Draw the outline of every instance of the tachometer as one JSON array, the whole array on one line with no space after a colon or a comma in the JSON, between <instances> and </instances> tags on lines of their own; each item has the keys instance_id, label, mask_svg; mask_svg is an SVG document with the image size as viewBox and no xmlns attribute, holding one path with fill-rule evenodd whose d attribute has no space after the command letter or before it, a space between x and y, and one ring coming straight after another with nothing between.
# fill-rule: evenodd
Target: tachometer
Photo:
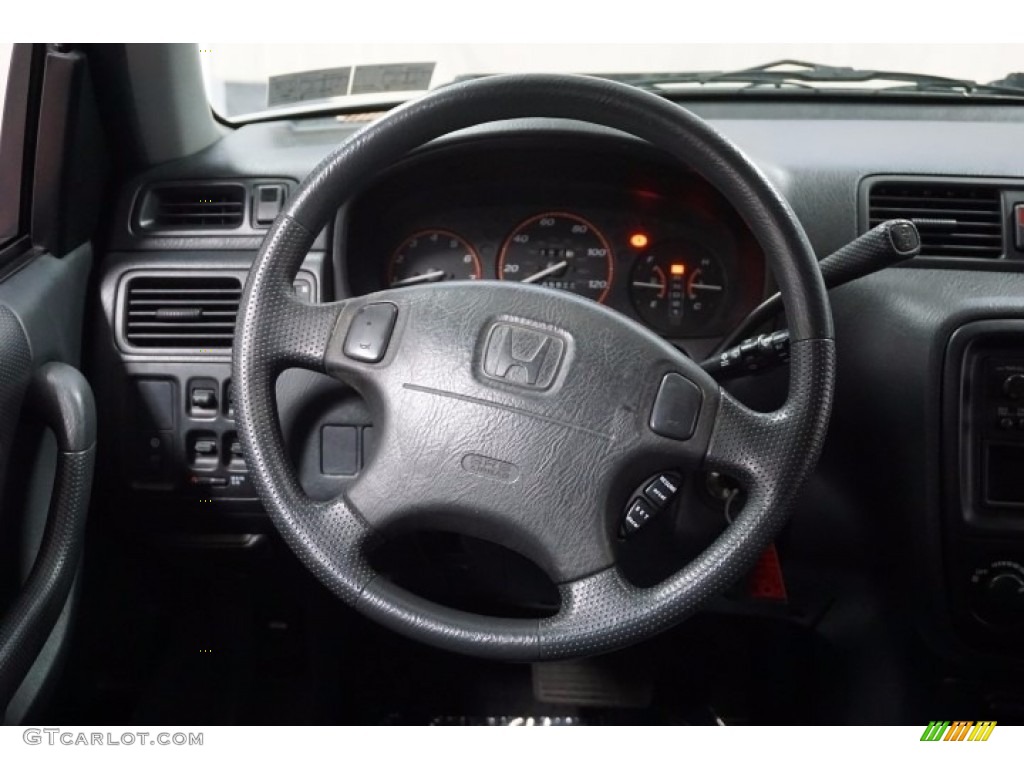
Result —
<instances>
[{"instance_id":1,"label":"tachometer","mask_svg":"<svg viewBox=\"0 0 1024 768\"><path fill-rule=\"evenodd\" d=\"M684 240L668 240L656 244L645 254L639 257L633 269L630 286L630 293L637 312L644 321L658 331L669 336L684 336L696 333L713 318L722 304L727 288L723 266L712 252L695 243Z\"/></svg>"},{"instance_id":2,"label":"tachometer","mask_svg":"<svg viewBox=\"0 0 1024 768\"><path fill-rule=\"evenodd\" d=\"M445 280L473 280L482 278L482 266L478 255L473 247L462 237L449 231L437 229L419 231L406 239L392 255L388 270L388 282L391 287L396 287Z\"/></svg>"},{"instance_id":3,"label":"tachometer","mask_svg":"<svg viewBox=\"0 0 1024 768\"><path fill-rule=\"evenodd\" d=\"M571 292L601 302L608 296L613 276L613 257L608 241L594 225L577 215L559 212L550 212L535 216L521 223L511 234L503 245L498 262L498 278L503 279L538 284Z\"/></svg>"}]
</instances>

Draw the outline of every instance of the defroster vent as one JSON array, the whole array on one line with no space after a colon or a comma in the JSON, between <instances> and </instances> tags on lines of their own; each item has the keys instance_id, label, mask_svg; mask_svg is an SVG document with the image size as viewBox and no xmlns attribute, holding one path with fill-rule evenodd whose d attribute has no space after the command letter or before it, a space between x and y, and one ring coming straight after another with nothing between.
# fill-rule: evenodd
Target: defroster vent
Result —
<instances>
[{"instance_id":1,"label":"defroster vent","mask_svg":"<svg viewBox=\"0 0 1024 768\"><path fill-rule=\"evenodd\" d=\"M243 185L235 183L206 183L178 185L154 186L146 191L137 212L137 225L146 232L205 230L228 230L240 227L244 221L246 190Z\"/></svg>"}]
</instances>

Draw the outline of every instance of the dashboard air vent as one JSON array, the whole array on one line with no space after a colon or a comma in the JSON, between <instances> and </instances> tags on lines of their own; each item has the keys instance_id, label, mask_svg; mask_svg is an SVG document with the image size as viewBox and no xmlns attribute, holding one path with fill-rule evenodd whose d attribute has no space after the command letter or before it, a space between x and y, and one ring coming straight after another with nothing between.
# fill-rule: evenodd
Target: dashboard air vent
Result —
<instances>
[{"instance_id":1,"label":"dashboard air vent","mask_svg":"<svg viewBox=\"0 0 1024 768\"><path fill-rule=\"evenodd\" d=\"M233 229L241 226L244 218L246 191L244 185L230 183L153 186L145 194L138 212L137 220L140 228L145 231L168 231L213 229L220 230Z\"/></svg>"},{"instance_id":2,"label":"dashboard air vent","mask_svg":"<svg viewBox=\"0 0 1024 768\"><path fill-rule=\"evenodd\" d=\"M134 347L145 348L210 350L231 348L241 294L241 281L235 276L185 276L141 276L130 278L125 292L124 309L124 337L126 342Z\"/></svg>"},{"instance_id":3,"label":"dashboard air vent","mask_svg":"<svg viewBox=\"0 0 1024 768\"><path fill-rule=\"evenodd\" d=\"M920 181L884 181L873 185L869 194L869 222L870 228L891 218L908 218L916 224L922 236L921 256L975 258L999 258L1004 254L1002 208L1000 190L995 187L955 183Z\"/></svg>"}]
</instances>

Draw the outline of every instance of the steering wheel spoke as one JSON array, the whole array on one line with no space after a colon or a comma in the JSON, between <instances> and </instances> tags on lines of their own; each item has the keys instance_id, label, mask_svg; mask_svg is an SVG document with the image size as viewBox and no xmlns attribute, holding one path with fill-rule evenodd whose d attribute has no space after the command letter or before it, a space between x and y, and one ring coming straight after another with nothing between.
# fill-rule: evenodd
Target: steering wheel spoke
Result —
<instances>
[{"instance_id":1,"label":"steering wheel spoke","mask_svg":"<svg viewBox=\"0 0 1024 768\"><path fill-rule=\"evenodd\" d=\"M234 346L236 361L240 350L249 350L251 354L241 373L247 376L253 373L269 372L272 376L287 367L299 367L320 372L326 371L325 357L334 327L346 303L316 304L300 301L292 289L293 280L315 237L307 228L287 215L282 215L272 227L250 272L239 310L237 339Z\"/></svg>"},{"instance_id":2,"label":"steering wheel spoke","mask_svg":"<svg viewBox=\"0 0 1024 768\"><path fill-rule=\"evenodd\" d=\"M347 302L336 302L325 304L312 304L300 301L292 296L283 297L275 313L276 321L267 338L268 354L273 354L275 366L295 367L323 373L328 373L327 357L333 333Z\"/></svg>"}]
</instances>

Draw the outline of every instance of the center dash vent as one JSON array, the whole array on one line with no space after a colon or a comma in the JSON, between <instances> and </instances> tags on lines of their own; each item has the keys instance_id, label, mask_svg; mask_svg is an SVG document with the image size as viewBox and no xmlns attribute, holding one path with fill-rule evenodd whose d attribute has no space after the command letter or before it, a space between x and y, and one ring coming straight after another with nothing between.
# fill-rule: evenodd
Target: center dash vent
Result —
<instances>
[{"instance_id":1,"label":"center dash vent","mask_svg":"<svg viewBox=\"0 0 1024 768\"><path fill-rule=\"evenodd\" d=\"M161 276L134 276L128 280L125 292L123 318L124 339L129 345L140 348L185 349L200 351L226 349L232 346L242 286L239 278L228 276Z\"/></svg>"},{"instance_id":2,"label":"center dash vent","mask_svg":"<svg viewBox=\"0 0 1024 768\"><path fill-rule=\"evenodd\" d=\"M887 219L898 218L910 219L918 226L922 240L921 256L974 258L1000 258L1004 253L1002 208L1000 189L991 186L925 181L886 181L873 184L869 194L869 226L873 227Z\"/></svg>"},{"instance_id":3,"label":"center dash vent","mask_svg":"<svg viewBox=\"0 0 1024 768\"><path fill-rule=\"evenodd\" d=\"M232 183L210 183L206 184L172 185L151 187L143 196L137 212L137 224L143 231L223 230L239 228L244 221L246 190L243 185Z\"/></svg>"}]
</instances>

